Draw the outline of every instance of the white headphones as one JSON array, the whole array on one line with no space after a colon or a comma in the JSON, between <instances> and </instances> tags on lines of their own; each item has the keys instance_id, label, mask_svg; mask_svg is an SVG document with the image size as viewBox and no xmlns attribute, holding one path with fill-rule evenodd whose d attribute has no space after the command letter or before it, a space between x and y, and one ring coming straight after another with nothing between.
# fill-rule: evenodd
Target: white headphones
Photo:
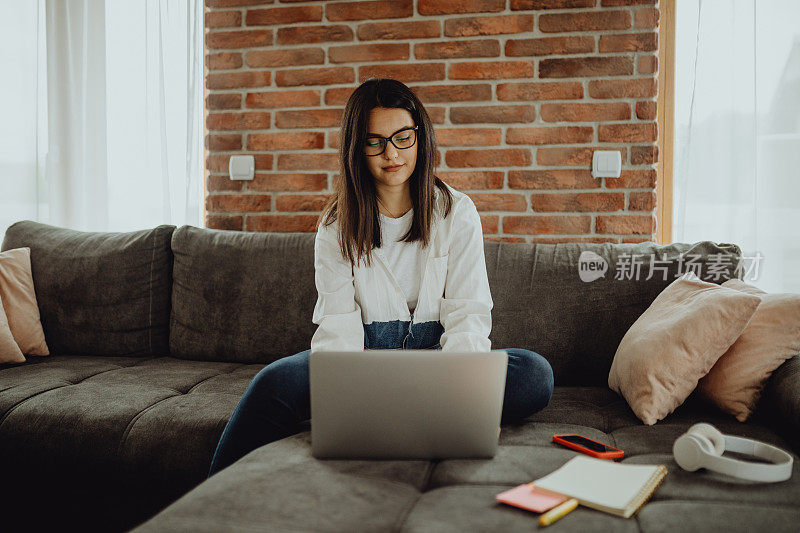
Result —
<instances>
[{"instance_id":1,"label":"white headphones","mask_svg":"<svg viewBox=\"0 0 800 533\"><path fill-rule=\"evenodd\" d=\"M791 477L793 460L792 456L784 450L758 441L723 434L709 423L699 423L694 425L674 442L673 453L676 462L683 470L694 471L703 468L746 480L766 482L775 482L787 480ZM723 457L724 450L747 454L768 461L773 464L754 463Z\"/></svg>"}]
</instances>

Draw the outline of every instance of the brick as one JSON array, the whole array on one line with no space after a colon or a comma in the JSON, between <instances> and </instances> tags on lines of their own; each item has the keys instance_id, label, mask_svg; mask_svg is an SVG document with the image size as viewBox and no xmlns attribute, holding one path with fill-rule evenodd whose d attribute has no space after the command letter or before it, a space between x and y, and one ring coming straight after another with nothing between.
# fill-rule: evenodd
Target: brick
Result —
<instances>
[{"instance_id":1,"label":"brick","mask_svg":"<svg viewBox=\"0 0 800 533\"><path fill-rule=\"evenodd\" d=\"M275 76L276 85L283 87L288 86L317 85L351 83L355 81L355 76L354 69L350 67L324 67L324 68L281 70L276 71Z\"/></svg>"},{"instance_id":2,"label":"brick","mask_svg":"<svg viewBox=\"0 0 800 533\"><path fill-rule=\"evenodd\" d=\"M622 243L637 243L650 242L654 242L652 235L645 237L622 237L621 240Z\"/></svg>"},{"instance_id":3,"label":"brick","mask_svg":"<svg viewBox=\"0 0 800 533\"><path fill-rule=\"evenodd\" d=\"M355 87L340 87L336 88L326 89L324 95L324 105L339 105L344 106L355 89Z\"/></svg>"},{"instance_id":4,"label":"brick","mask_svg":"<svg viewBox=\"0 0 800 533\"><path fill-rule=\"evenodd\" d=\"M575 8L594 7L596 0L510 0L510 9L515 10L529 10L556 9Z\"/></svg>"},{"instance_id":5,"label":"brick","mask_svg":"<svg viewBox=\"0 0 800 533\"><path fill-rule=\"evenodd\" d=\"M595 57L591 57L551 59L542 59L539 65L539 78L590 77L633 75L633 58L621 56L607 57Z\"/></svg>"},{"instance_id":6,"label":"brick","mask_svg":"<svg viewBox=\"0 0 800 533\"><path fill-rule=\"evenodd\" d=\"M283 7L263 9L253 9L247 10L246 21L246 26L276 25L281 24L291 24L303 22L317 22L322 21L322 6L294 6L290 7Z\"/></svg>"},{"instance_id":7,"label":"brick","mask_svg":"<svg viewBox=\"0 0 800 533\"><path fill-rule=\"evenodd\" d=\"M527 39L510 39L506 42L505 51L505 55L510 57L519 56L538 56L553 55L557 54L562 55L586 53L591 53L595 51L595 38L592 36L562 36L558 37L554 37Z\"/></svg>"},{"instance_id":8,"label":"brick","mask_svg":"<svg viewBox=\"0 0 800 533\"><path fill-rule=\"evenodd\" d=\"M653 51L657 51L657 34L653 32L649 33L643 33L621 34L601 35L599 42L599 53L622 52L632 52Z\"/></svg>"},{"instance_id":9,"label":"brick","mask_svg":"<svg viewBox=\"0 0 800 533\"><path fill-rule=\"evenodd\" d=\"M206 57L206 65L209 70L224 70L237 69L242 66L243 62L241 53L229 53L208 54Z\"/></svg>"},{"instance_id":10,"label":"brick","mask_svg":"<svg viewBox=\"0 0 800 533\"><path fill-rule=\"evenodd\" d=\"M229 212L257 212L270 211L271 207L271 195L257 194L213 194L206 197L206 208L208 211Z\"/></svg>"},{"instance_id":11,"label":"brick","mask_svg":"<svg viewBox=\"0 0 800 533\"><path fill-rule=\"evenodd\" d=\"M236 27L241 25L242 16L240 11L218 11L216 12L206 12L204 18L205 28L215 28Z\"/></svg>"},{"instance_id":12,"label":"brick","mask_svg":"<svg viewBox=\"0 0 800 533\"><path fill-rule=\"evenodd\" d=\"M644 120L655 120L657 117L657 103L654 101L640 101L636 103L636 114L637 118Z\"/></svg>"},{"instance_id":13,"label":"brick","mask_svg":"<svg viewBox=\"0 0 800 533\"><path fill-rule=\"evenodd\" d=\"M212 153L207 156L206 161L206 167L210 172L223 173L228 174L229 161L231 154L216 154ZM273 162L273 154L240 154L243 155L254 155L255 165L256 171L261 170L268 170L272 168Z\"/></svg>"},{"instance_id":14,"label":"brick","mask_svg":"<svg viewBox=\"0 0 800 533\"><path fill-rule=\"evenodd\" d=\"M408 64L393 64L371 65L359 67L358 73L359 77L359 82L363 82L372 77L378 78L383 77L389 77L405 83L419 81L432 81L445 79L445 65L442 63L412 63Z\"/></svg>"},{"instance_id":15,"label":"brick","mask_svg":"<svg viewBox=\"0 0 800 533\"><path fill-rule=\"evenodd\" d=\"M444 124L446 110L444 107L440 107L428 106L427 110L430 119L433 124Z\"/></svg>"},{"instance_id":16,"label":"brick","mask_svg":"<svg viewBox=\"0 0 800 533\"><path fill-rule=\"evenodd\" d=\"M436 59L473 58L480 57L500 57L500 44L498 40L491 40L450 41L444 42L428 42L415 44L414 49L415 58L419 60Z\"/></svg>"},{"instance_id":17,"label":"brick","mask_svg":"<svg viewBox=\"0 0 800 533\"><path fill-rule=\"evenodd\" d=\"M604 7L627 6L649 4L655 4L658 0L602 0L600 4Z\"/></svg>"},{"instance_id":18,"label":"brick","mask_svg":"<svg viewBox=\"0 0 800 533\"><path fill-rule=\"evenodd\" d=\"M295 67L305 65L324 64L325 56L323 49L319 48L301 48L297 49L275 50L258 50L247 52L246 57L246 62L248 66L256 68L281 67L288 66Z\"/></svg>"},{"instance_id":19,"label":"brick","mask_svg":"<svg viewBox=\"0 0 800 533\"><path fill-rule=\"evenodd\" d=\"M450 119L453 124L472 123L508 123L531 122L536 118L535 106L530 105L519 105L515 106L505 105L499 105L495 106L450 107Z\"/></svg>"},{"instance_id":20,"label":"brick","mask_svg":"<svg viewBox=\"0 0 800 533\"><path fill-rule=\"evenodd\" d=\"M446 162L448 166L456 168L465 167L491 167L524 166L532 164L532 159L530 150L526 149L508 148L510 149L495 149L477 150L473 149L465 150L448 150L445 157Z\"/></svg>"},{"instance_id":21,"label":"brick","mask_svg":"<svg viewBox=\"0 0 800 533\"><path fill-rule=\"evenodd\" d=\"M321 211L328 202L330 195L326 194L316 194L286 195L276 195L276 211Z\"/></svg>"},{"instance_id":22,"label":"brick","mask_svg":"<svg viewBox=\"0 0 800 533\"><path fill-rule=\"evenodd\" d=\"M534 18L533 15L525 14L515 14L513 15L508 15L477 17L466 17L449 19L445 21L444 28L444 34L449 37L475 36L519 33L532 31Z\"/></svg>"},{"instance_id":23,"label":"brick","mask_svg":"<svg viewBox=\"0 0 800 533\"><path fill-rule=\"evenodd\" d=\"M593 148L582 147L570 148L539 148L537 151L537 164L548 166L573 165L591 165Z\"/></svg>"},{"instance_id":24,"label":"brick","mask_svg":"<svg viewBox=\"0 0 800 533\"><path fill-rule=\"evenodd\" d=\"M647 142L657 142L657 126L655 122L648 122L646 123L620 124L600 124L598 130L598 138L599 142L617 142L624 143Z\"/></svg>"},{"instance_id":25,"label":"brick","mask_svg":"<svg viewBox=\"0 0 800 533\"><path fill-rule=\"evenodd\" d=\"M502 139L502 133L500 129L496 128L443 128L436 130L436 137L438 146L484 146L501 144Z\"/></svg>"},{"instance_id":26,"label":"brick","mask_svg":"<svg viewBox=\"0 0 800 533\"><path fill-rule=\"evenodd\" d=\"M403 22L390 22L364 23L359 25L356 32L358 39L362 41L371 40L407 40L412 39L435 38L441 36L441 22L433 20L423 21Z\"/></svg>"},{"instance_id":27,"label":"brick","mask_svg":"<svg viewBox=\"0 0 800 533\"><path fill-rule=\"evenodd\" d=\"M491 62L467 62L455 63L450 65L448 75L449 79L494 79L534 77L535 71L533 61L493 61Z\"/></svg>"},{"instance_id":28,"label":"brick","mask_svg":"<svg viewBox=\"0 0 800 533\"><path fill-rule=\"evenodd\" d=\"M651 211L655 208L656 202L656 196L654 191L632 191L629 193L628 208L629 211Z\"/></svg>"},{"instance_id":29,"label":"brick","mask_svg":"<svg viewBox=\"0 0 800 533\"><path fill-rule=\"evenodd\" d=\"M525 243L525 237L517 237L495 236L485 236L484 241L494 242L517 243Z\"/></svg>"},{"instance_id":30,"label":"brick","mask_svg":"<svg viewBox=\"0 0 800 533\"><path fill-rule=\"evenodd\" d=\"M206 6L209 8L227 8L231 7L254 6L272 2L275 0L206 0Z\"/></svg>"},{"instance_id":31,"label":"brick","mask_svg":"<svg viewBox=\"0 0 800 533\"><path fill-rule=\"evenodd\" d=\"M546 100L579 99L583 98L583 88L580 82L523 82L519 83L502 83L497 85L497 94L498 100Z\"/></svg>"},{"instance_id":32,"label":"brick","mask_svg":"<svg viewBox=\"0 0 800 533\"><path fill-rule=\"evenodd\" d=\"M654 55L646 55L640 57L638 62L638 66L637 70L639 74L655 74L658 70L658 57Z\"/></svg>"},{"instance_id":33,"label":"brick","mask_svg":"<svg viewBox=\"0 0 800 533\"><path fill-rule=\"evenodd\" d=\"M247 217L246 224L246 230L256 232L315 232L319 215L303 215L251 215Z\"/></svg>"},{"instance_id":34,"label":"brick","mask_svg":"<svg viewBox=\"0 0 800 533\"><path fill-rule=\"evenodd\" d=\"M643 8L635 10L635 27L638 29L645 29L658 28L659 24L660 14L658 8Z\"/></svg>"},{"instance_id":35,"label":"brick","mask_svg":"<svg viewBox=\"0 0 800 533\"><path fill-rule=\"evenodd\" d=\"M327 174L321 173L308 174L298 173L269 174L261 173L256 173L254 180L248 183L248 190L255 191L319 191L327 188Z\"/></svg>"},{"instance_id":36,"label":"brick","mask_svg":"<svg viewBox=\"0 0 800 533\"><path fill-rule=\"evenodd\" d=\"M520 128L508 128L506 135L506 144L522 144L541 145L558 144L581 143L589 143L593 141L594 127L577 127L568 126L564 127L542 127Z\"/></svg>"},{"instance_id":37,"label":"brick","mask_svg":"<svg viewBox=\"0 0 800 533\"><path fill-rule=\"evenodd\" d=\"M206 118L206 126L208 130L242 130L265 129L270 128L270 113L255 112L249 113L215 113L209 114Z\"/></svg>"},{"instance_id":38,"label":"brick","mask_svg":"<svg viewBox=\"0 0 800 533\"><path fill-rule=\"evenodd\" d=\"M494 234L499 232L499 215L480 215L481 224L483 234Z\"/></svg>"},{"instance_id":39,"label":"brick","mask_svg":"<svg viewBox=\"0 0 800 533\"><path fill-rule=\"evenodd\" d=\"M590 170L576 169L553 169L551 170L509 170L508 187L514 189L530 189L541 190L564 189L581 189L600 188L601 180L592 177Z\"/></svg>"},{"instance_id":40,"label":"brick","mask_svg":"<svg viewBox=\"0 0 800 533\"><path fill-rule=\"evenodd\" d=\"M639 79L605 80L590 80L588 90L590 97L599 99L622 98L653 98L657 96L656 80L652 78L637 78Z\"/></svg>"},{"instance_id":41,"label":"brick","mask_svg":"<svg viewBox=\"0 0 800 533\"><path fill-rule=\"evenodd\" d=\"M606 187L609 188L655 188L657 173L655 169L648 169L646 170L623 170L619 178L604 178Z\"/></svg>"},{"instance_id":42,"label":"brick","mask_svg":"<svg viewBox=\"0 0 800 533\"><path fill-rule=\"evenodd\" d=\"M317 153L315 154L278 154L277 166L278 170L321 170L338 171L339 167L338 154Z\"/></svg>"},{"instance_id":43,"label":"brick","mask_svg":"<svg viewBox=\"0 0 800 533\"><path fill-rule=\"evenodd\" d=\"M525 211L527 208L527 203L524 195L515 193L472 193L468 195L473 201L478 211Z\"/></svg>"},{"instance_id":44,"label":"brick","mask_svg":"<svg viewBox=\"0 0 800 533\"><path fill-rule=\"evenodd\" d=\"M247 144L247 149L255 151L290 150L324 149L324 134L317 132L301 132L291 133L283 132L281 133L268 133L252 134L248 135Z\"/></svg>"},{"instance_id":45,"label":"brick","mask_svg":"<svg viewBox=\"0 0 800 533\"><path fill-rule=\"evenodd\" d=\"M596 233L625 234L652 234L654 230L653 215L597 215L595 223Z\"/></svg>"},{"instance_id":46,"label":"brick","mask_svg":"<svg viewBox=\"0 0 800 533\"><path fill-rule=\"evenodd\" d=\"M337 108L333 109L306 110L294 111L277 111L275 114L275 123L278 128L308 128L331 127L340 127L343 114L343 108Z\"/></svg>"},{"instance_id":47,"label":"brick","mask_svg":"<svg viewBox=\"0 0 800 533\"><path fill-rule=\"evenodd\" d=\"M405 43L376 43L365 45L331 46L328 50L328 58L331 63L364 62L367 61L377 61L408 60L410 56L409 45Z\"/></svg>"},{"instance_id":48,"label":"brick","mask_svg":"<svg viewBox=\"0 0 800 533\"><path fill-rule=\"evenodd\" d=\"M633 146L631 149L631 165L639 165L654 164L658 162L658 146Z\"/></svg>"},{"instance_id":49,"label":"brick","mask_svg":"<svg viewBox=\"0 0 800 533\"><path fill-rule=\"evenodd\" d=\"M375 1L345 2L330 3L326 4L326 16L329 21L342 21L412 17L414 13L413 4L413 0L373 0Z\"/></svg>"},{"instance_id":50,"label":"brick","mask_svg":"<svg viewBox=\"0 0 800 533\"><path fill-rule=\"evenodd\" d=\"M206 98L206 106L208 110L229 109L237 109L241 107L241 95L237 93L211 93Z\"/></svg>"},{"instance_id":51,"label":"brick","mask_svg":"<svg viewBox=\"0 0 800 533\"><path fill-rule=\"evenodd\" d=\"M218 73L210 73L206 75L206 87L210 90L218 90L269 86L271 82L271 73L268 71L248 71L244 72Z\"/></svg>"},{"instance_id":52,"label":"brick","mask_svg":"<svg viewBox=\"0 0 800 533\"><path fill-rule=\"evenodd\" d=\"M631 17L629 12L625 10L588 11L573 13L545 14L539 16L538 24L539 30L546 33L551 32L568 32L614 30L622 30L631 28Z\"/></svg>"},{"instance_id":53,"label":"brick","mask_svg":"<svg viewBox=\"0 0 800 533\"><path fill-rule=\"evenodd\" d=\"M438 177L453 187L459 190L484 189L498 189L502 187L504 173L501 171L480 171L458 172L449 171L447 172L437 172Z\"/></svg>"},{"instance_id":54,"label":"brick","mask_svg":"<svg viewBox=\"0 0 800 533\"><path fill-rule=\"evenodd\" d=\"M242 139L241 134L210 134L206 136L206 148L211 151L229 151L242 149Z\"/></svg>"},{"instance_id":55,"label":"brick","mask_svg":"<svg viewBox=\"0 0 800 533\"><path fill-rule=\"evenodd\" d=\"M505 10L505 0L418 0L417 6L417 10L420 15L434 15L457 14L489 12L497 12Z\"/></svg>"},{"instance_id":56,"label":"brick","mask_svg":"<svg viewBox=\"0 0 800 533\"><path fill-rule=\"evenodd\" d=\"M625 102L616 102L614 103L550 103L541 105L541 119L547 122L577 121L584 122L592 122L616 120L625 120L630 119L630 105Z\"/></svg>"},{"instance_id":57,"label":"brick","mask_svg":"<svg viewBox=\"0 0 800 533\"><path fill-rule=\"evenodd\" d=\"M322 26L312 26L282 27L278 29L276 37L276 43L282 45L333 42L353 41L354 37L353 31L350 27L343 25L324 25Z\"/></svg>"},{"instance_id":58,"label":"brick","mask_svg":"<svg viewBox=\"0 0 800 533\"><path fill-rule=\"evenodd\" d=\"M531 195L531 208L537 212L562 212L566 211L579 212L608 211L619 211L624 209L625 200L624 193L618 192L613 193L591 192L589 193L537 193Z\"/></svg>"},{"instance_id":59,"label":"brick","mask_svg":"<svg viewBox=\"0 0 800 533\"><path fill-rule=\"evenodd\" d=\"M532 237L531 242L535 244L548 244L571 243L605 243L609 242L614 243L618 243L619 237L597 236L599 237Z\"/></svg>"},{"instance_id":60,"label":"brick","mask_svg":"<svg viewBox=\"0 0 800 533\"><path fill-rule=\"evenodd\" d=\"M206 189L209 191L242 191L242 180L231 180L228 175L217 175L209 174L206 179Z\"/></svg>"},{"instance_id":61,"label":"brick","mask_svg":"<svg viewBox=\"0 0 800 533\"><path fill-rule=\"evenodd\" d=\"M225 230L242 231L244 224L242 215L236 215L232 216L213 214L206 214L205 219L205 226L210 229Z\"/></svg>"},{"instance_id":62,"label":"brick","mask_svg":"<svg viewBox=\"0 0 800 533\"><path fill-rule=\"evenodd\" d=\"M455 85L452 84L448 85L440 85L410 86L411 89L423 103L427 104L431 103L444 102L449 103L463 101L490 101L492 98L492 88L490 84L461 84Z\"/></svg>"},{"instance_id":63,"label":"brick","mask_svg":"<svg viewBox=\"0 0 800 533\"><path fill-rule=\"evenodd\" d=\"M207 49L226 49L247 48L273 45L273 34L272 30L245 30L241 31L208 32L205 37Z\"/></svg>"},{"instance_id":64,"label":"brick","mask_svg":"<svg viewBox=\"0 0 800 533\"><path fill-rule=\"evenodd\" d=\"M320 105L320 90L291 90L289 91L276 91L247 93L245 100L245 104L247 108L275 108L298 107L311 107Z\"/></svg>"},{"instance_id":65,"label":"brick","mask_svg":"<svg viewBox=\"0 0 800 533\"><path fill-rule=\"evenodd\" d=\"M590 232L591 217L587 215L521 215L517 216L503 216L503 227L504 233L515 234L581 234Z\"/></svg>"}]
</instances>

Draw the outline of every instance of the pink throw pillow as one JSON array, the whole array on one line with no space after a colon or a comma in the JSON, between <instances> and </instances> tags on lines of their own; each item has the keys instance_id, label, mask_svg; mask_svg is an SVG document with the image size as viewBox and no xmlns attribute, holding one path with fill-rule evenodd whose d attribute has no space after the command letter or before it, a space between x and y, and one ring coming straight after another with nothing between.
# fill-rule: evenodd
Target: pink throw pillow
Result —
<instances>
[{"instance_id":1,"label":"pink throw pillow","mask_svg":"<svg viewBox=\"0 0 800 533\"><path fill-rule=\"evenodd\" d=\"M715 284L703 281L690 271L667 286L654 300L650 306L634 323L622 339L614 357L608 379L609 387L624 397L636 415L648 426L662 419L683 403L696 387L699 379L706 375L713 366L744 330L761 302L759 297Z\"/></svg>"},{"instance_id":2,"label":"pink throw pillow","mask_svg":"<svg viewBox=\"0 0 800 533\"><path fill-rule=\"evenodd\" d=\"M25 247L5 251L0 253L0 295L11 332L13 337L23 354L45 356L49 353L41 323L39 310L35 295L30 258L30 248Z\"/></svg>"},{"instance_id":3,"label":"pink throw pillow","mask_svg":"<svg viewBox=\"0 0 800 533\"><path fill-rule=\"evenodd\" d=\"M722 410L733 415L741 422L745 422L752 414L761 396L762 390L771 374L787 360L800 353L800 294L769 294L740 280L728 280L722 286L758 296L761 303L746 329L731 347L727 350L710 371L699 383L699 391Z\"/></svg>"},{"instance_id":4,"label":"pink throw pillow","mask_svg":"<svg viewBox=\"0 0 800 533\"><path fill-rule=\"evenodd\" d=\"M26 360L15 341L9 327L7 317L2 304L2 300L0 297L0 363L16 363L25 362Z\"/></svg>"}]
</instances>

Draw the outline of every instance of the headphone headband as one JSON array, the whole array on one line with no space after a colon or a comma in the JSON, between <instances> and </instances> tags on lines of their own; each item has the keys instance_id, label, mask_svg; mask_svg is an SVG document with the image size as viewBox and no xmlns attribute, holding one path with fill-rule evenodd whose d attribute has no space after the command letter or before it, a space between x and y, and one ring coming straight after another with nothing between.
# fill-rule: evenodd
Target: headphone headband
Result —
<instances>
[{"instance_id":1,"label":"headphone headband","mask_svg":"<svg viewBox=\"0 0 800 533\"><path fill-rule=\"evenodd\" d=\"M709 424L700 431L695 430L695 425L676 440L673 446L673 453L676 461L684 470L693 471L703 468L746 480L765 482L774 482L787 480L791 477L793 461L792 455L779 448L759 441L719 433L717 429ZM724 440L724 450L750 455L770 462L771 464L756 463L725 457L715 451L712 439L708 437L709 427Z\"/></svg>"}]
</instances>

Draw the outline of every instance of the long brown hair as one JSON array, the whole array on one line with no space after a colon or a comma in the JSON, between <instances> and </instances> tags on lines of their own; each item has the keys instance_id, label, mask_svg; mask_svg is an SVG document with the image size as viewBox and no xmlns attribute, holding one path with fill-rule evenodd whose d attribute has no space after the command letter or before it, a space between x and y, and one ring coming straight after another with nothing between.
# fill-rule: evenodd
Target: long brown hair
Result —
<instances>
[{"instance_id":1,"label":"long brown hair","mask_svg":"<svg viewBox=\"0 0 800 533\"><path fill-rule=\"evenodd\" d=\"M405 242L421 241L424 248L429 244L432 221L434 214L435 186L442 190L446 206L444 217L449 214L453 201L452 195L443 181L434 175L437 147L435 135L429 115L416 95L405 85L397 80L385 78L371 78L360 85L350 96L343 114L340 138L339 159L340 173L334 181L334 192L323 209L317 223L327 225L337 221L341 253L353 266L365 255L367 264L371 264L371 249L381 247L381 241L377 192L372 175L367 165L364 152L369 112L375 107L407 109L417 127L417 157L415 169L409 178L410 194L414 212L411 227L401 240Z\"/></svg>"}]
</instances>

